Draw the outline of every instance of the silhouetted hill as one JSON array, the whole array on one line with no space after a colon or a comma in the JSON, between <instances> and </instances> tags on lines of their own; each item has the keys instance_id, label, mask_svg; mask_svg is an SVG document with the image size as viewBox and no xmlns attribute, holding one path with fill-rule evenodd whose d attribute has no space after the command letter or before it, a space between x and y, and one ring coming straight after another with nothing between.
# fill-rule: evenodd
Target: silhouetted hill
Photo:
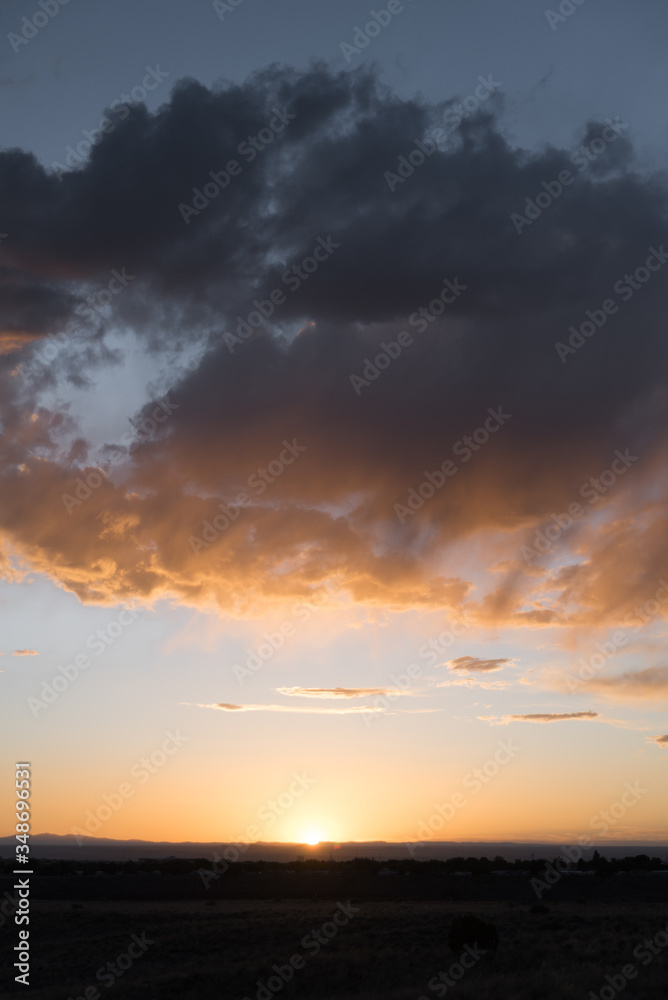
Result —
<instances>
[{"instance_id":1,"label":"silhouetted hill","mask_svg":"<svg viewBox=\"0 0 668 1000\"><path fill-rule=\"evenodd\" d=\"M362 856L379 860L393 858L435 859L446 860L455 857L468 856L493 858L499 856L509 861L554 856L565 841L549 843L431 841L420 845L379 841L368 842L322 843L316 846L294 843L259 842L252 844L236 844L241 860L293 861L298 857L343 860ZM160 842L135 839L124 840L43 833L30 836L31 856L48 859L113 860L137 860L143 857L213 858L214 853L220 854L232 843L227 841L207 842ZM668 844L664 842L629 844L607 842L583 851L583 858L590 858L595 848L604 858L650 853L668 860ZM0 858L8 858L14 855L15 837L0 837Z\"/></svg>"}]
</instances>

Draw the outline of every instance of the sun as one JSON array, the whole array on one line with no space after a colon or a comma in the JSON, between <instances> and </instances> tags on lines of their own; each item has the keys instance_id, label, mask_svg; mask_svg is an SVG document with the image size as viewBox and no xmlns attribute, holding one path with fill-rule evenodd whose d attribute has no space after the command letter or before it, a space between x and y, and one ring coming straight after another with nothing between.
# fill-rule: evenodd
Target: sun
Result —
<instances>
[{"instance_id":1,"label":"sun","mask_svg":"<svg viewBox=\"0 0 668 1000\"><path fill-rule=\"evenodd\" d=\"M321 841L322 837L319 830L312 828L304 832L301 842L309 846L317 846Z\"/></svg>"}]
</instances>

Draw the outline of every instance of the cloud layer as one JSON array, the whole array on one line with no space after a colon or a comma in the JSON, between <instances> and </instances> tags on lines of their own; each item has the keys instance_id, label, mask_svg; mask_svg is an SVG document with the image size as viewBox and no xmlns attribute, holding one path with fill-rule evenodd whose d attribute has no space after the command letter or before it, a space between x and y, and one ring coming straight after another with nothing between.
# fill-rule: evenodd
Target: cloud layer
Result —
<instances>
[{"instance_id":1,"label":"cloud layer","mask_svg":"<svg viewBox=\"0 0 668 1000\"><path fill-rule=\"evenodd\" d=\"M577 174L566 150L549 147L531 154L507 139L498 104L464 123L391 191L384 175L398 166L443 119L444 106L397 99L368 72L334 73L318 64L304 73L274 66L238 86L208 88L185 79L156 113L135 107L93 151L88 163L59 179L21 149L0 153L0 192L8 237L0 246L0 418L2 422L0 529L5 575L29 565L89 602L168 596L240 612L263 602L308 596L336 575L353 600L395 608L466 609L475 621L520 625L597 624L622 620L653 595L668 570L668 518L664 500L649 487L665 464L666 301L664 275L638 271L665 236L666 190L663 180L632 172L632 147L623 134L602 153L596 169ZM43 406L39 392L61 378L80 384L116 357L104 337L113 325L132 330L147 350L169 358L185 344L199 345L198 361L177 369L159 420L154 400L135 417L136 439L95 453L68 415ZM511 218L569 165L575 181L519 233ZM578 334L577 329L610 298L619 306L600 333ZM462 566L461 551L494 577L486 590ZM538 539L571 557L552 571ZM579 348L562 360L554 343L568 341L574 325ZM580 139L601 134L605 122L582 122ZM46 367L35 362L48 345L56 354Z\"/></svg>"},{"instance_id":2,"label":"cloud layer","mask_svg":"<svg viewBox=\"0 0 668 1000\"><path fill-rule=\"evenodd\" d=\"M588 682L589 687L596 693L612 699L625 702L638 699L652 701L668 699L668 666L658 666L635 671L629 671L607 677L600 677L594 678Z\"/></svg>"}]
</instances>

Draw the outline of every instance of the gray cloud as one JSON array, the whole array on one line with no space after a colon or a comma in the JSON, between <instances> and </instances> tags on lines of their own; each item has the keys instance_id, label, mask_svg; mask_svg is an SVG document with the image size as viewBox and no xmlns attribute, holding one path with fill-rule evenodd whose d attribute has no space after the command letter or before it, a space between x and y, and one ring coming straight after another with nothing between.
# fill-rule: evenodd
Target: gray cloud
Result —
<instances>
[{"instance_id":1,"label":"gray cloud","mask_svg":"<svg viewBox=\"0 0 668 1000\"><path fill-rule=\"evenodd\" d=\"M195 603L213 598L229 607L243 595L306 595L336 572L354 599L403 607L459 608L467 602L480 619L538 626L619 615L668 567L668 512L655 509L651 545L639 544L637 525L618 520L614 531L589 540L591 558L577 565L548 604L535 599L536 572L511 558L492 593L473 599L473 582L434 568L436 555L482 531L525 534L578 497L582 483L608 466L617 448L636 447L644 462L616 487L616 496L638 489L665 452L666 303L661 276L653 278L564 366L553 345L612 293L614 281L643 264L651 246L660 246L666 218L666 181L634 172L632 146L622 137L518 235L510 217L565 168L573 169L569 150L548 147L533 154L509 142L500 107L492 98L391 192L383 177L442 121L447 102L401 101L366 70L336 74L320 63L303 72L273 66L240 84L209 88L183 79L155 114L137 106L94 148L88 161L59 179L25 150L0 152L0 192L9 239L0 244L0 334L12 348L0 357L2 429L0 525L22 556L88 601L171 593ZM151 350L165 354L192 340L202 345L201 358L173 379L174 416L132 455L122 486L110 478L70 517L60 498L82 472L86 442L63 454L62 442L73 430L66 414L39 411L36 423L26 428L24 409L36 401L20 375L40 345L30 341L73 320L83 362L71 377L84 378L95 365L114 361L99 348L107 324L129 325ZM210 498L230 500L285 439L298 440L306 453L207 550L195 556L188 541L216 511ZM484 448L473 449L448 484L400 525L393 510L484 421L492 407L512 416ZM185 225L180 208L233 158L243 169ZM357 395L350 379L405 329L413 341ZM268 126L277 109L295 117L248 163L239 146ZM121 269L134 277L100 314L85 304ZM466 288L445 310L417 313L436 301L446 279ZM260 305L267 317L248 338L229 339ZM311 271L318 239L337 247ZM310 260L294 291L282 278ZM601 132L603 122L582 123L587 138ZM63 350L47 373L55 378L68 353ZM284 300L272 310L269 295L281 289ZM276 565L292 567L276 580Z\"/></svg>"}]
</instances>

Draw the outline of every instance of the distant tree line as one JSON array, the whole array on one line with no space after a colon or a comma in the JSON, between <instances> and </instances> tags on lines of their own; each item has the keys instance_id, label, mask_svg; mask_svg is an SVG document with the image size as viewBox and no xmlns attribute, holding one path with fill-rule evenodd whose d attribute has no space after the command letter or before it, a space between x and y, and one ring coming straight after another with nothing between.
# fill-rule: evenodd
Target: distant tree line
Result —
<instances>
[{"instance_id":1,"label":"distant tree line","mask_svg":"<svg viewBox=\"0 0 668 1000\"><path fill-rule=\"evenodd\" d=\"M492 859L485 857L457 857L444 860L388 859L384 860L362 857L339 861L312 859L288 862L246 860L229 864L225 878L250 873L286 873L377 874L382 871L403 875L427 876L441 874L465 873L481 876L497 873L537 875L558 858L534 858L509 861L498 855ZM92 861L31 859L34 874L52 876L103 875L185 875L212 867L211 858L147 858L136 861ZM668 871L668 863L655 856L644 854L607 859L595 851L589 861L582 858L570 866L571 870L612 876L619 872ZM0 860L0 874L10 875L14 867L13 860Z\"/></svg>"}]
</instances>

